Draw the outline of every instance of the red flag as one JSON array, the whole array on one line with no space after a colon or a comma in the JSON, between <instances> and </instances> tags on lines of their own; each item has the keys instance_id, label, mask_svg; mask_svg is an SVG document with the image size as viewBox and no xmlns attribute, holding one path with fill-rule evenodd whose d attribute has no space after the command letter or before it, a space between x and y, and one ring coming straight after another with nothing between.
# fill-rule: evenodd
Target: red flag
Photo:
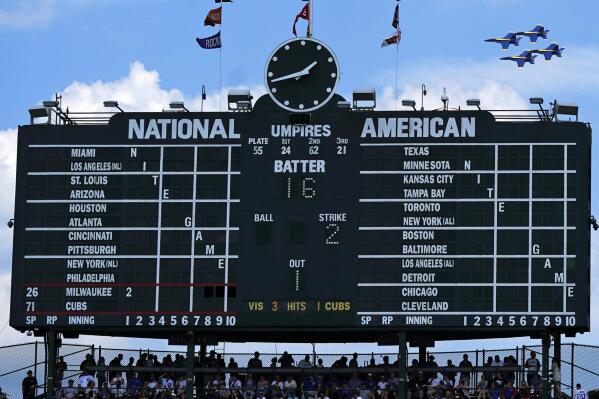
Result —
<instances>
[{"instance_id":1,"label":"red flag","mask_svg":"<svg viewBox=\"0 0 599 399\"><path fill-rule=\"evenodd\" d=\"M309 20L310 18L310 14L309 3L303 7L303 8L300 13L296 16L295 21L293 25L293 34L297 37L296 25L299 19Z\"/></svg>"},{"instance_id":2,"label":"red flag","mask_svg":"<svg viewBox=\"0 0 599 399\"><path fill-rule=\"evenodd\" d=\"M205 19L204 24L206 26L214 26L217 24L221 24L222 18L222 7L218 7L218 8L210 10L208 14Z\"/></svg>"}]
</instances>

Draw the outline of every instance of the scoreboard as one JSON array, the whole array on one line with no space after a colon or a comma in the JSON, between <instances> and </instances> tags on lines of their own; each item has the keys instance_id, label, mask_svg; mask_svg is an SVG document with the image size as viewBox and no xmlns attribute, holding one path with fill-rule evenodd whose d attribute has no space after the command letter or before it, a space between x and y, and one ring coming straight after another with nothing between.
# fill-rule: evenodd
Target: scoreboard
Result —
<instances>
[{"instance_id":1,"label":"scoreboard","mask_svg":"<svg viewBox=\"0 0 599 399\"><path fill-rule=\"evenodd\" d=\"M480 111L408 112L360 112L328 107L312 112L308 123L295 124L289 115L263 97L251 113L118 113L106 125L88 126L31 125L19 127L11 312L11 325L19 330L47 329L93 333L164 334L174 330L231 331L240 334L256 330L385 331L528 331L548 329L585 332L589 327L589 292L590 128L579 122L497 122L490 113Z\"/></svg>"}]
</instances>

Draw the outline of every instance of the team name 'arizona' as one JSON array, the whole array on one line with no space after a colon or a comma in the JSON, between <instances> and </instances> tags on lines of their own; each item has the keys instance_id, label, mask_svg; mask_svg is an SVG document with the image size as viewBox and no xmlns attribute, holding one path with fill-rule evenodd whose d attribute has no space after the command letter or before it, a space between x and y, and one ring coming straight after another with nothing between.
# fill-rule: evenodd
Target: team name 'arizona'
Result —
<instances>
[{"instance_id":1,"label":"team name 'arizona'","mask_svg":"<svg viewBox=\"0 0 599 399\"><path fill-rule=\"evenodd\" d=\"M467 117L458 118L452 117L444 119L440 117L434 117L432 118L366 118L361 136L363 138L436 138L459 137L463 138L468 137L475 137L476 132L475 125L476 119Z\"/></svg>"},{"instance_id":2,"label":"team name 'arizona'","mask_svg":"<svg viewBox=\"0 0 599 399\"><path fill-rule=\"evenodd\" d=\"M128 132L128 138L144 140L153 139L213 139L217 138L228 139L239 139L240 135L235 132L235 119L229 119L227 129L222 119L202 119L129 119Z\"/></svg>"}]
</instances>

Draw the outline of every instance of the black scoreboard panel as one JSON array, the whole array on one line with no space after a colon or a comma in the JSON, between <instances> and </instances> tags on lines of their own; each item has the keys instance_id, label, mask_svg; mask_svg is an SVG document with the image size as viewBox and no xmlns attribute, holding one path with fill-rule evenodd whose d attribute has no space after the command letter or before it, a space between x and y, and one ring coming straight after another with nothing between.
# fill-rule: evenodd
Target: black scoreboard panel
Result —
<instances>
[{"instance_id":1,"label":"black scoreboard panel","mask_svg":"<svg viewBox=\"0 0 599 399\"><path fill-rule=\"evenodd\" d=\"M477 330L524 331L552 328L584 332L589 326L589 261L590 129L580 123L497 122L486 112L355 112L331 109L313 113L310 125L292 125L289 114L270 110L245 113L117 114L107 126L23 126L19 132L11 326L21 329L47 328L88 332L127 331L131 334L165 334L177 330L247 331L258 330L386 331L413 330L473 331Z\"/></svg>"}]
</instances>

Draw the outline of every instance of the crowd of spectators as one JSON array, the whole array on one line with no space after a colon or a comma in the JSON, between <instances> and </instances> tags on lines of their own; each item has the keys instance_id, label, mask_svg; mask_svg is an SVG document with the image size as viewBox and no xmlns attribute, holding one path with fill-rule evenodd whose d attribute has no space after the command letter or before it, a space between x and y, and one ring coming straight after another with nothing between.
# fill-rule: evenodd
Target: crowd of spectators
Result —
<instances>
[{"instance_id":1,"label":"crowd of spectators","mask_svg":"<svg viewBox=\"0 0 599 399\"><path fill-rule=\"evenodd\" d=\"M264 364L257 351L247 364L247 370L233 371L240 367L232 357L227 364L221 354L211 351L207 356L194 358L194 381L195 395L203 399L398 399L399 379L396 373L398 365L397 361L391 364L387 355L378 364L373 355L368 363L360 366L356 352L349 358L343 355L330 366L331 370L317 371L324 366L322 359L316 359L315 365L309 355L298 361L286 352ZM142 353L137 360L131 357L126 362L123 355L119 354L107 363L105 357L99 357L98 363L90 353L79 366L78 374L73 378L65 377L70 368L61 356L56 365L56 399L111 399L128 398L153 399L186 398L187 379L185 372L169 370L186 368L186 358L180 354L164 356L161 361L155 354ZM520 369L515 357L489 357L482 367L487 368L482 373L460 370L474 367L466 353L457 366L450 360L440 366L433 355L428 355L424 363L414 360L407 369L407 399L534 399L541 393L542 381L539 374L542 367L534 351ZM30 372L23 382L23 399L34 399L37 382ZM555 361L552 368L553 380L559 386L561 374ZM117 368L122 370L100 370L105 366ZM226 373L215 373L214 369L228 369Z\"/></svg>"}]
</instances>

